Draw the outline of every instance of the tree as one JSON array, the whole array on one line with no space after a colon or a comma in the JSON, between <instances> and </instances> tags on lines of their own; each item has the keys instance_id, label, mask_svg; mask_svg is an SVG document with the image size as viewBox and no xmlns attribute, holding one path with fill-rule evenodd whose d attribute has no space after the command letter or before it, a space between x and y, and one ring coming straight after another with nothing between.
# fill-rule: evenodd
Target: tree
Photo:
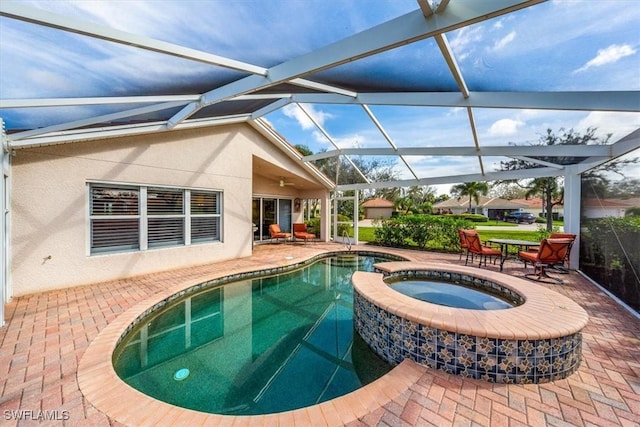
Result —
<instances>
[{"instance_id":1,"label":"tree","mask_svg":"<svg viewBox=\"0 0 640 427\"><path fill-rule=\"evenodd\" d=\"M625 179L614 183L616 185L610 185L607 190L607 197L621 198L640 197L640 179Z\"/></svg>"},{"instance_id":2,"label":"tree","mask_svg":"<svg viewBox=\"0 0 640 427\"><path fill-rule=\"evenodd\" d=\"M294 147L302 156L306 156L314 154L313 153L308 147L308 146L301 144L294 145Z\"/></svg>"},{"instance_id":3,"label":"tree","mask_svg":"<svg viewBox=\"0 0 640 427\"><path fill-rule=\"evenodd\" d=\"M563 203L564 191L559 178L553 177L546 177L526 180L512 180L500 181L501 184L508 183L516 183L527 190L527 198L539 194L543 200L544 208L547 214L547 231L553 231L553 220L551 213L554 205ZM541 137L536 145L575 145L608 144L611 135L601 138L595 136L596 128L590 128L582 135L571 129L565 132L564 128L560 128L557 134L550 129ZM583 186L588 185L599 193L606 187L607 181L606 175L612 172L621 174L621 168L630 163L635 163L637 159L614 161L583 174ZM538 163L521 159L514 159L500 163L500 170L507 171L536 168L541 166ZM542 156L540 157L531 157L531 159L563 165L577 164L585 157L575 156Z\"/></svg>"},{"instance_id":4,"label":"tree","mask_svg":"<svg viewBox=\"0 0 640 427\"><path fill-rule=\"evenodd\" d=\"M397 211L403 211L406 215L410 211L411 211L415 210L416 206L415 202L412 198L408 196L403 196L405 197L400 197L394 200L394 206Z\"/></svg>"},{"instance_id":5,"label":"tree","mask_svg":"<svg viewBox=\"0 0 640 427\"><path fill-rule=\"evenodd\" d=\"M537 178L532 180L525 194L525 200L539 195L542 200L542 211L546 214L547 224L547 230L551 232L553 225L552 210L554 206L563 202L564 196L564 188L559 185L557 177L546 177L542 178Z\"/></svg>"},{"instance_id":6,"label":"tree","mask_svg":"<svg viewBox=\"0 0 640 427\"><path fill-rule=\"evenodd\" d=\"M381 167L369 172L368 177L370 181L379 182L383 182L394 181L398 179L397 172L392 164L387 166ZM367 196L372 198L377 197L392 201L401 196L401 187L390 187L388 188L379 188L368 190Z\"/></svg>"},{"instance_id":7,"label":"tree","mask_svg":"<svg viewBox=\"0 0 640 427\"><path fill-rule=\"evenodd\" d=\"M636 179L626 179L624 171L627 166L638 163L638 157L631 157L612 160L584 173L581 180L583 197L594 197L598 198L613 197L631 197L640 194L640 182ZM622 180L612 181L613 175L618 175Z\"/></svg>"},{"instance_id":8,"label":"tree","mask_svg":"<svg viewBox=\"0 0 640 427\"><path fill-rule=\"evenodd\" d=\"M488 184L485 182L468 182L466 183L458 184L450 188L452 196L459 199L468 195L469 199L469 206L468 211L471 212L471 207L472 199L475 200L476 204L479 204L480 195L485 196L488 194L489 188Z\"/></svg>"},{"instance_id":9,"label":"tree","mask_svg":"<svg viewBox=\"0 0 640 427\"><path fill-rule=\"evenodd\" d=\"M491 197L496 197L509 200L516 199L520 199L524 198L528 190L521 187L514 183L503 182L492 186L488 194Z\"/></svg>"},{"instance_id":10,"label":"tree","mask_svg":"<svg viewBox=\"0 0 640 427\"><path fill-rule=\"evenodd\" d=\"M349 160L343 156L336 156L315 161L314 165L329 178L339 185L362 183L366 180L363 175L370 181L374 182L381 181L392 181L398 179L393 165L388 161L382 161L378 159L366 160L361 157L353 157ZM371 197L383 197L389 200L394 200L396 197L385 197L382 195L386 189L378 189L374 191L368 190L361 190L359 194L359 199L364 200ZM353 203L349 201L344 201L338 204L338 213L350 218L353 214ZM296 145L295 148L304 155L312 155L313 153L309 148L303 145ZM354 196L354 190L344 192L343 196Z\"/></svg>"}]
</instances>

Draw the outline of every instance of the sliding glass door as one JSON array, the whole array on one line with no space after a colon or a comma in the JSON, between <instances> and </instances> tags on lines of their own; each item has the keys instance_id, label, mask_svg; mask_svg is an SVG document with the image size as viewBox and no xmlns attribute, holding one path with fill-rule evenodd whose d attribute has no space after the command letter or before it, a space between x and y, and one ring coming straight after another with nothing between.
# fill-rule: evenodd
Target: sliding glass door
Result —
<instances>
[{"instance_id":1,"label":"sliding glass door","mask_svg":"<svg viewBox=\"0 0 640 427\"><path fill-rule=\"evenodd\" d=\"M278 224L283 232L291 232L292 224L292 199L282 199L262 197L254 197L252 201L252 219L254 230L253 236L255 241L259 241L270 240L269 229L269 225L274 224Z\"/></svg>"}]
</instances>

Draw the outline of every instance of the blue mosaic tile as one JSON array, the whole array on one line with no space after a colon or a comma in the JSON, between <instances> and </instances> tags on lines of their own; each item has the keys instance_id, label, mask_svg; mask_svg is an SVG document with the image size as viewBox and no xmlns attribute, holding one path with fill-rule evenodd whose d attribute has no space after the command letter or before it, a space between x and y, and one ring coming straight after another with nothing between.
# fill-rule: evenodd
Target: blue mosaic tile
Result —
<instances>
[{"instance_id":1,"label":"blue mosaic tile","mask_svg":"<svg viewBox=\"0 0 640 427\"><path fill-rule=\"evenodd\" d=\"M441 330L416 323L387 312L354 292L354 314L360 318L354 322L357 331L374 352L392 364L400 363L404 358L409 358L425 366L454 374L496 383L512 384L542 383L564 378L577 370L581 361L581 353L582 335L578 333L568 337L544 340L513 340L478 337ZM459 280L468 280L462 275Z\"/></svg>"}]
</instances>

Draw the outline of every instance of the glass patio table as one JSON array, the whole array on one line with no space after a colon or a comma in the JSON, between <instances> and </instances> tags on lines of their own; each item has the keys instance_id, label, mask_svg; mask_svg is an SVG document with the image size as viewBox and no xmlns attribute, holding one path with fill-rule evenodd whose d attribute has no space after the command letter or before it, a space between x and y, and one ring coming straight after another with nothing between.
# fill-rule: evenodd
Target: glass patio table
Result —
<instances>
[{"instance_id":1,"label":"glass patio table","mask_svg":"<svg viewBox=\"0 0 640 427\"><path fill-rule=\"evenodd\" d=\"M540 245L540 242L530 241L526 240L506 239L493 238L486 241L488 242L498 244L500 248L502 254L500 266L500 271L502 271L504 263L509 257L509 247L517 246L517 249L515 259L517 259L517 252L521 250L527 250L531 247L535 247Z\"/></svg>"}]
</instances>

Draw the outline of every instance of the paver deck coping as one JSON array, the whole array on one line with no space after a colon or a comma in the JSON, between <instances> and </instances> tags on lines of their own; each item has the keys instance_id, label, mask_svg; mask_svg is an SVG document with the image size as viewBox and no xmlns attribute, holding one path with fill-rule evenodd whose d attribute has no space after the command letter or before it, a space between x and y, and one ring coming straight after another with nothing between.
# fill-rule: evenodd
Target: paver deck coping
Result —
<instances>
[{"instance_id":1,"label":"paver deck coping","mask_svg":"<svg viewBox=\"0 0 640 427\"><path fill-rule=\"evenodd\" d=\"M583 332L582 362L577 372L566 379L538 385L505 385L458 377L439 371L417 367L422 374L418 380L413 376L404 379L400 388L386 386L378 381L358 390L366 397L360 401L370 412L349 423L348 427L391 425L469 425L473 423L483 426L518 424L536 427L551 424L639 426L640 416L640 318L628 312L582 275L573 271L565 277L564 285L537 285L553 289L581 305L590 316ZM123 399L135 390L122 395L106 413L82 395L79 383L87 385L91 378L89 367L96 373L105 371L95 364L110 358L112 345L92 346L98 336L136 306L140 312L165 291L225 275L301 262L322 254L344 250L343 245L319 242L312 245L293 245L256 246L251 257L216 262L205 265L18 297L5 305L7 326L0 329L0 417L8 411L68 411L69 421L63 424L97 427L135 425L131 414L140 408ZM257 425L278 426L278 422L303 423L309 418L317 425L341 425L343 421L332 405L306 407L304 418L285 413L250 417ZM221 417L214 423L212 415L172 406L158 425L186 426L249 425L247 417ZM434 262L440 265L462 265L457 254L362 246L354 246L354 251L391 253L412 261ZM512 277L523 277L522 263L505 262L505 272ZM37 424L26 419L3 419L3 425L16 426ZM498 265L473 269L475 276L482 276L498 270ZM84 359L90 346L101 356L94 360ZM107 396L113 394L100 383L96 385ZM118 340L122 329L118 329L110 339ZM78 359L83 365L83 372L78 371ZM47 422L38 425L61 425Z\"/></svg>"},{"instance_id":2,"label":"paver deck coping","mask_svg":"<svg viewBox=\"0 0 640 427\"><path fill-rule=\"evenodd\" d=\"M497 272L482 271L477 268L460 266L410 262L386 262L380 264L376 264L376 268L390 274L406 271L435 271L464 274L474 277L484 278L514 291L523 297L525 302L518 306L502 310L474 310L443 306L416 299L396 291L383 280L383 274L359 271L354 273L352 280L355 289L365 298L392 313L424 325L453 332L491 338L504 338L522 340L532 340L562 337L581 331L587 324L589 317L584 309L568 298L556 292L529 281Z\"/></svg>"}]
</instances>

